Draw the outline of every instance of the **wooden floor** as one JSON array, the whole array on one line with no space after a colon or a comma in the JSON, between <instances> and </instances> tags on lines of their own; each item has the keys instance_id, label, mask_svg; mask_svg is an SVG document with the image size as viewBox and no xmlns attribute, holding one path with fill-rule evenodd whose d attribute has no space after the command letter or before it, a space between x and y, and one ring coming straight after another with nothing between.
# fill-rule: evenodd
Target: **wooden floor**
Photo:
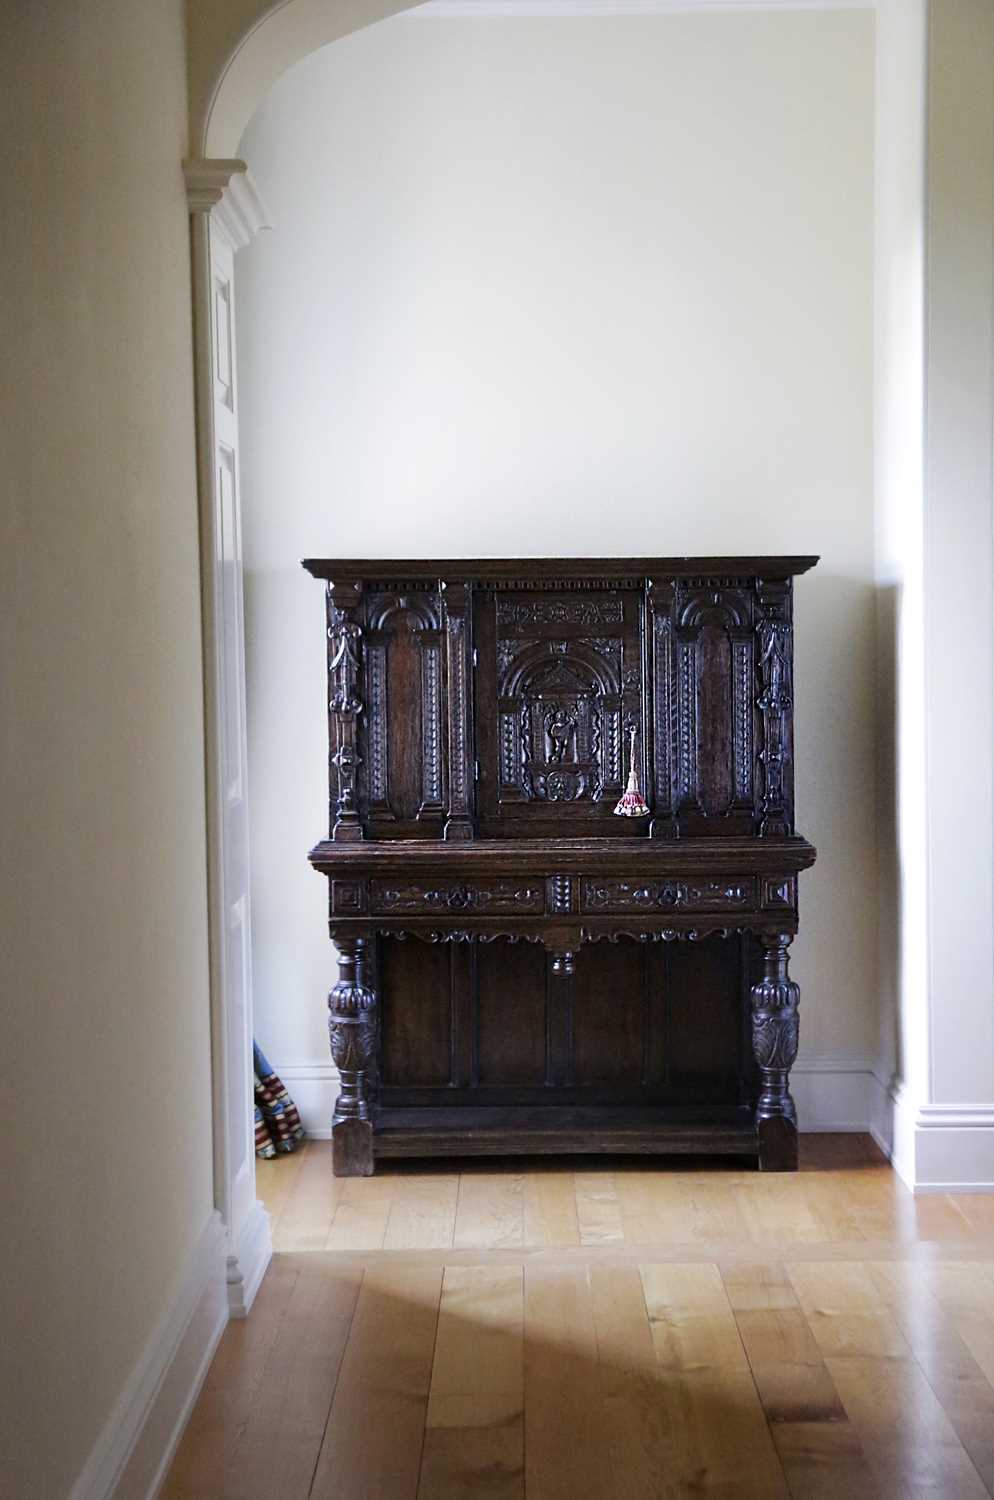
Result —
<instances>
[{"instance_id":1,"label":"wooden floor","mask_svg":"<svg viewBox=\"0 0 994 1500\"><path fill-rule=\"evenodd\" d=\"M865 1137L805 1138L799 1175L766 1177L740 1166L557 1162L387 1167L375 1179L335 1181L326 1142L259 1168L260 1191L273 1216L276 1253L249 1320L228 1326L162 1495L169 1500L592 1500L709 1497L713 1500L965 1500L994 1495L994 1196L910 1197Z\"/></svg>"}]
</instances>

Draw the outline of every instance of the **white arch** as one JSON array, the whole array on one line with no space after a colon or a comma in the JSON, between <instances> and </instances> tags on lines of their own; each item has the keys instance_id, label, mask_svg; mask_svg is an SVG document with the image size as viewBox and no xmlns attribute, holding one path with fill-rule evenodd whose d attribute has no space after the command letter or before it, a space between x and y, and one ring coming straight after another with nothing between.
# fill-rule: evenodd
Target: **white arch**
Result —
<instances>
[{"instance_id":1,"label":"white arch","mask_svg":"<svg viewBox=\"0 0 994 1500\"><path fill-rule=\"evenodd\" d=\"M274 82L290 67L324 45L403 10L413 8L408 0L214 0L213 4L188 6L188 64L190 156L217 159L235 159L244 128Z\"/></svg>"}]
</instances>

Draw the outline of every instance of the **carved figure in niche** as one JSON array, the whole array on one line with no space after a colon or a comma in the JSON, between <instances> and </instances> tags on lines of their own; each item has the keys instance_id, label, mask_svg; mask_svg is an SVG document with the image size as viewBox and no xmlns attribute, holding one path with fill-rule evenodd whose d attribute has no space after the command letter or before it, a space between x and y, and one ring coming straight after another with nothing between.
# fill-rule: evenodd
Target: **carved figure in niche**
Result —
<instances>
[{"instance_id":1,"label":"carved figure in niche","mask_svg":"<svg viewBox=\"0 0 994 1500\"><path fill-rule=\"evenodd\" d=\"M764 698L769 707L779 708L791 706L787 686L786 644L784 638L784 627L778 622L771 622L763 625L761 632L761 648L760 669L764 686Z\"/></svg>"},{"instance_id":2,"label":"carved figure in niche","mask_svg":"<svg viewBox=\"0 0 994 1500\"><path fill-rule=\"evenodd\" d=\"M575 709L561 707L549 711L546 715L545 726L548 743L547 750L547 760L549 764L561 764L574 758L570 753L575 735L577 715Z\"/></svg>"}]
</instances>

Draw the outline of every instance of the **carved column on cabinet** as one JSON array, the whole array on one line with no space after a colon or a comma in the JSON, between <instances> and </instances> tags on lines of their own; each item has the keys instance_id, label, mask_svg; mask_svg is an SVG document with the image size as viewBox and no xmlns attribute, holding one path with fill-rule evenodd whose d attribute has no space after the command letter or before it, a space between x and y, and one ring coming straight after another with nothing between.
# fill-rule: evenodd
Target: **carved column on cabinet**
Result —
<instances>
[{"instance_id":1,"label":"carved column on cabinet","mask_svg":"<svg viewBox=\"0 0 994 1500\"><path fill-rule=\"evenodd\" d=\"M332 1121L333 1169L336 1176L368 1176L373 1174L373 1127L371 1119L372 1071L376 1053L377 1008L375 991L368 986L367 939L361 936L341 935L335 938L339 953L339 978L328 998L330 1051L340 1077L340 1088Z\"/></svg>"},{"instance_id":2,"label":"carved column on cabinet","mask_svg":"<svg viewBox=\"0 0 994 1500\"><path fill-rule=\"evenodd\" d=\"M797 1054L799 1030L798 1007L800 987L788 976L788 956L791 934L761 934L763 950L763 975L751 990L753 1051L760 1073L761 1089L756 1109L756 1122L760 1170L796 1170L798 1157L796 1109L789 1088L789 1073Z\"/></svg>"},{"instance_id":3,"label":"carved column on cabinet","mask_svg":"<svg viewBox=\"0 0 994 1500\"><path fill-rule=\"evenodd\" d=\"M445 611L448 728L448 814L444 828L444 840L468 840L474 837L472 810L475 773L471 719L472 707L469 671L469 642L470 588L464 583L443 583Z\"/></svg>"},{"instance_id":4,"label":"carved column on cabinet","mask_svg":"<svg viewBox=\"0 0 994 1500\"><path fill-rule=\"evenodd\" d=\"M363 834L356 801L356 778L359 759L357 748L357 719L363 708L359 690L362 631L354 616L361 600L360 586L356 584L341 585L329 582L327 592L328 677L330 690L329 707L329 757L337 775L338 795L330 830L332 841L345 843L362 841Z\"/></svg>"},{"instance_id":5,"label":"carved column on cabinet","mask_svg":"<svg viewBox=\"0 0 994 1500\"><path fill-rule=\"evenodd\" d=\"M651 702L653 787L653 815L649 828L650 837L676 837L677 825L673 813L673 777L672 773L673 719L672 701L673 685L673 580L649 580L647 595L650 638L652 695Z\"/></svg>"},{"instance_id":6,"label":"carved column on cabinet","mask_svg":"<svg viewBox=\"0 0 994 1500\"><path fill-rule=\"evenodd\" d=\"M790 754L790 714L792 706L791 664L792 658L791 581L787 579L774 582L760 581L758 586L757 653L760 687L757 705L761 715L762 736L759 757L763 770L760 837L784 837L792 832L792 810L788 793L788 761Z\"/></svg>"}]
</instances>

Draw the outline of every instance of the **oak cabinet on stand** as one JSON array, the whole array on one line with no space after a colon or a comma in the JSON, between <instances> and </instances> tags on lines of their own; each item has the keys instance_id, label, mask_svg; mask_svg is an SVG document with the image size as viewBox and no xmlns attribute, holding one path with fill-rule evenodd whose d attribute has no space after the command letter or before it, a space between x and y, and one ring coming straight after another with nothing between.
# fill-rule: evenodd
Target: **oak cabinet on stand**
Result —
<instances>
[{"instance_id":1,"label":"oak cabinet on stand","mask_svg":"<svg viewBox=\"0 0 994 1500\"><path fill-rule=\"evenodd\" d=\"M718 1152L752 1156L764 1170L797 1168L797 1119L788 1081L798 1042L798 987L788 974L788 950L798 924L797 876L815 861L815 849L794 831L792 581L815 564L813 556L732 558L437 561L305 561L304 568L326 583L331 827L309 860L328 880L330 934L339 952L339 978L329 997L331 1052L342 1082L333 1120L333 1168L338 1175L369 1175L380 1157L439 1155ZM636 766L649 817L615 817L634 729Z\"/></svg>"}]
</instances>

